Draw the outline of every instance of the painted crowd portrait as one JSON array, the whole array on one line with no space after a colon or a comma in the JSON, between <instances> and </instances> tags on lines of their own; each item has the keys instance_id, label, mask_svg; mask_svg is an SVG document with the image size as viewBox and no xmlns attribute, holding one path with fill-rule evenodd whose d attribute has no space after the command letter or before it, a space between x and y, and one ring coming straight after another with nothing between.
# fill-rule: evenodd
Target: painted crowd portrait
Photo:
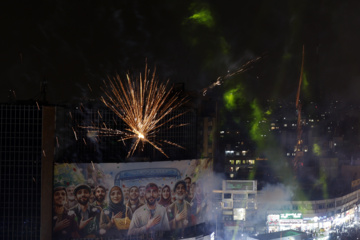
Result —
<instances>
[{"instance_id":1,"label":"painted crowd portrait","mask_svg":"<svg viewBox=\"0 0 360 240\"><path fill-rule=\"evenodd\" d=\"M210 194L212 190L208 180L212 177L212 163L210 159L157 162L117 163L86 163L56 164L54 168L53 209L53 239L90 239L94 238L111 239L123 239L133 236L161 232L181 230L207 221L211 204Z\"/></svg>"}]
</instances>

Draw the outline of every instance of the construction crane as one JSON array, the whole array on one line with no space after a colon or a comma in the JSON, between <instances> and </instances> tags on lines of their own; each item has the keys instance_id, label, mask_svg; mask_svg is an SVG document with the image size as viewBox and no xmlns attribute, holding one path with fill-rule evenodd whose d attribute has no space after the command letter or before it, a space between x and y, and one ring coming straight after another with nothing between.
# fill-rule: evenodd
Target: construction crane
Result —
<instances>
[{"instance_id":1,"label":"construction crane","mask_svg":"<svg viewBox=\"0 0 360 240\"><path fill-rule=\"evenodd\" d=\"M304 61L304 47L303 45L302 56L302 62L300 76L298 88L296 97L296 101L297 121L297 141L295 147L295 157L293 161L294 169L297 170L299 166L302 166L303 162L303 154L304 156L303 150L302 131L301 112L302 106L300 100L300 94L302 81L303 77Z\"/></svg>"}]
</instances>

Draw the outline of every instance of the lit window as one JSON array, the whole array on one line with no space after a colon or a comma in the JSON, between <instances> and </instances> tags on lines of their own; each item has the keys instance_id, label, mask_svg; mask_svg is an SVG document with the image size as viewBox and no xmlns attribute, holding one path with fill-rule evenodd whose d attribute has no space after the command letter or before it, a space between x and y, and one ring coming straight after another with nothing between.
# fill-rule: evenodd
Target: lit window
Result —
<instances>
[{"instance_id":1,"label":"lit window","mask_svg":"<svg viewBox=\"0 0 360 240\"><path fill-rule=\"evenodd\" d=\"M241 164L241 160L236 160L236 165L237 165Z\"/></svg>"},{"instance_id":2,"label":"lit window","mask_svg":"<svg viewBox=\"0 0 360 240\"><path fill-rule=\"evenodd\" d=\"M245 156L246 155L246 151L242 151L242 155Z\"/></svg>"},{"instance_id":3,"label":"lit window","mask_svg":"<svg viewBox=\"0 0 360 240\"><path fill-rule=\"evenodd\" d=\"M230 174L230 178L234 178L234 174Z\"/></svg>"},{"instance_id":4,"label":"lit window","mask_svg":"<svg viewBox=\"0 0 360 240\"><path fill-rule=\"evenodd\" d=\"M226 150L225 153L225 155L230 155L234 154L234 151L232 150Z\"/></svg>"},{"instance_id":5,"label":"lit window","mask_svg":"<svg viewBox=\"0 0 360 240\"><path fill-rule=\"evenodd\" d=\"M234 164L234 160L229 160L230 164Z\"/></svg>"}]
</instances>

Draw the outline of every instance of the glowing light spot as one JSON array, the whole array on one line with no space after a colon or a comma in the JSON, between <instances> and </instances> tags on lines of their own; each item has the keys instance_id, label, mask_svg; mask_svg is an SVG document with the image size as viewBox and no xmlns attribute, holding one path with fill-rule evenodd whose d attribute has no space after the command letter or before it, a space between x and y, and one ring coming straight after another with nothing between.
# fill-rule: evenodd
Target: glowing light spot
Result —
<instances>
[{"instance_id":1,"label":"glowing light spot","mask_svg":"<svg viewBox=\"0 0 360 240\"><path fill-rule=\"evenodd\" d=\"M240 84L237 85L224 93L223 98L225 102L225 107L229 110L234 110L244 104L245 100L243 92L244 92L244 87Z\"/></svg>"},{"instance_id":2,"label":"glowing light spot","mask_svg":"<svg viewBox=\"0 0 360 240\"><path fill-rule=\"evenodd\" d=\"M215 25L214 20L212 16L211 12L205 5L204 7L196 11L195 12L192 16L189 17L190 20L194 20L197 23L201 25L203 25L209 28L211 28ZM192 6L193 8L197 8L197 6L193 5Z\"/></svg>"}]
</instances>

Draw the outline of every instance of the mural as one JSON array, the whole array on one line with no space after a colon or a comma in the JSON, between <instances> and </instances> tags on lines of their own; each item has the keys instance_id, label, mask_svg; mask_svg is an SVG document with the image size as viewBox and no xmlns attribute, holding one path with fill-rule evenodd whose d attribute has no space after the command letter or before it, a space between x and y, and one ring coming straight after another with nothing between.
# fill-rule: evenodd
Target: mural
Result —
<instances>
[{"instance_id":1,"label":"mural","mask_svg":"<svg viewBox=\"0 0 360 240\"><path fill-rule=\"evenodd\" d=\"M53 239L80 239L84 238L123 239L128 237L146 234L153 234L166 231L178 231L207 221L210 204L210 194L212 189L208 180L212 178L212 163L210 159L200 159L196 160L190 160L159 162L117 163L56 164L54 168L53 213Z\"/></svg>"}]
</instances>

